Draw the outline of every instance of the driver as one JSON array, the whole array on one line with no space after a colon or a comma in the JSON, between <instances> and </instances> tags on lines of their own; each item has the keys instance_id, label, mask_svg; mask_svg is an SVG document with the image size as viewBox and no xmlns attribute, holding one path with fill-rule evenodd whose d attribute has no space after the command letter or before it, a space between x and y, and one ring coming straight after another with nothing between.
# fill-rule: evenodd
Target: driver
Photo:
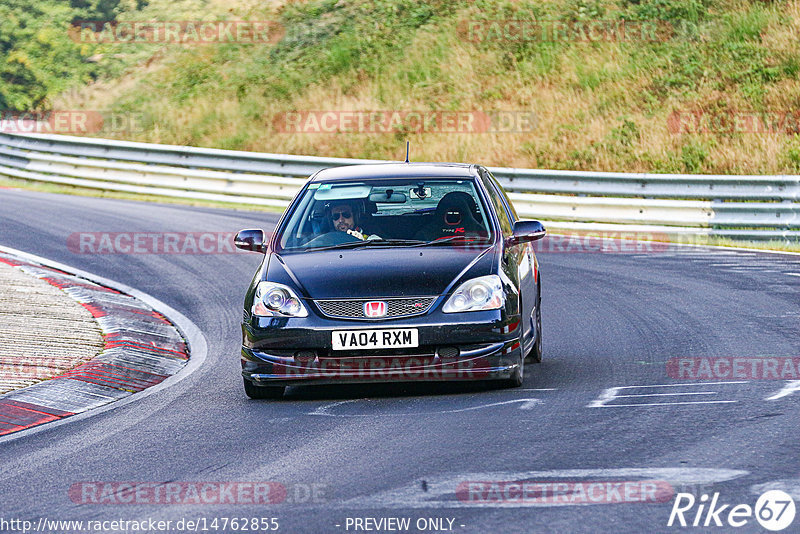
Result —
<instances>
[{"instance_id":1,"label":"driver","mask_svg":"<svg viewBox=\"0 0 800 534\"><path fill-rule=\"evenodd\" d=\"M350 201L339 201L331 204L330 209L330 219L334 230L338 231L345 232L361 240L372 239L381 239L376 235L372 235L365 237L363 230L358 226L357 219L358 212Z\"/></svg>"}]
</instances>

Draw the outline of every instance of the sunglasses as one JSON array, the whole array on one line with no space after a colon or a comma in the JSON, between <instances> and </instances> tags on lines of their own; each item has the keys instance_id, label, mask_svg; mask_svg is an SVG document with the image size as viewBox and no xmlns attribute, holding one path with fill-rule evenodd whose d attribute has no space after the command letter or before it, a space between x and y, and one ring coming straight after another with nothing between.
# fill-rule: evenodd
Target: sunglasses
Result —
<instances>
[{"instance_id":1,"label":"sunglasses","mask_svg":"<svg viewBox=\"0 0 800 534\"><path fill-rule=\"evenodd\" d=\"M346 212L331 213L331 219L335 221L339 220L340 216L345 217L343 218L348 219L352 217L352 212L348 211Z\"/></svg>"}]
</instances>

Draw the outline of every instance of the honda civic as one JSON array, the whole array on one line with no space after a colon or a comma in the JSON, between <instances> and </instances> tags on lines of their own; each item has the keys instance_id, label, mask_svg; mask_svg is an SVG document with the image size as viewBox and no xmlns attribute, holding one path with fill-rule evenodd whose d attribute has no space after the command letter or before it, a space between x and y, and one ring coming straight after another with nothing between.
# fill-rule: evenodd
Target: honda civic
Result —
<instances>
[{"instance_id":1,"label":"honda civic","mask_svg":"<svg viewBox=\"0 0 800 534\"><path fill-rule=\"evenodd\" d=\"M542 359L541 276L531 242L546 236L541 222L520 219L502 187L485 167L467 164L386 163L346 166L322 170L311 176L291 202L269 237L260 229L240 230L235 239L236 247L260 253L264 256L244 299L241 359L245 393L252 398L280 398L287 386L340 383L492 380L513 387L522 385L525 362L536 363Z\"/></svg>"}]
</instances>

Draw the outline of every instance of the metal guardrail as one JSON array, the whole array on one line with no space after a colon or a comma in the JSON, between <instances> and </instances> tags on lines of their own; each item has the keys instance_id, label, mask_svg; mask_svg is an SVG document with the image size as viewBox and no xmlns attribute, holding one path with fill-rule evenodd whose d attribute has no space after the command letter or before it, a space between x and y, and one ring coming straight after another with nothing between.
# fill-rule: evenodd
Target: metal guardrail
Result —
<instances>
[{"instance_id":1,"label":"metal guardrail","mask_svg":"<svg viewBox=\"0 0 800 534\"><path fill-rule=\"evenodd\" d=\"M539 218L551 229L572 231L643 232L677 235L717 235L749 239L800 239L800 176L741 176L590 172L489 167L491 171L505 187L521 216ZM0 174L15 178L108 190L279 207L286 206L308 176L322 168L380 162L373 160L286 155L212 149L44 134L0 134Z\"/></svg>"}]
</instances>

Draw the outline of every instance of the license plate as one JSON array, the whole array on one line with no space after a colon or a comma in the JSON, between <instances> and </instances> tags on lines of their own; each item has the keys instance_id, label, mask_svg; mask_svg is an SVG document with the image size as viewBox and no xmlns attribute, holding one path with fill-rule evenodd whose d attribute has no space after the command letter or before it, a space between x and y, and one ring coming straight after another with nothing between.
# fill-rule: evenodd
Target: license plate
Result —
<instances>
[{"instance_id":1,"label":"license plate","mask_svg":"<svg viewBox=\"0 0 800 534\"><path fill-rule=\"evenodd\" d=\"M395 348L418 347L418 329L393 329L336 331L332 332L332 346L333 350L380 349L387 348Z\"/></svg>"}]
</instances>

